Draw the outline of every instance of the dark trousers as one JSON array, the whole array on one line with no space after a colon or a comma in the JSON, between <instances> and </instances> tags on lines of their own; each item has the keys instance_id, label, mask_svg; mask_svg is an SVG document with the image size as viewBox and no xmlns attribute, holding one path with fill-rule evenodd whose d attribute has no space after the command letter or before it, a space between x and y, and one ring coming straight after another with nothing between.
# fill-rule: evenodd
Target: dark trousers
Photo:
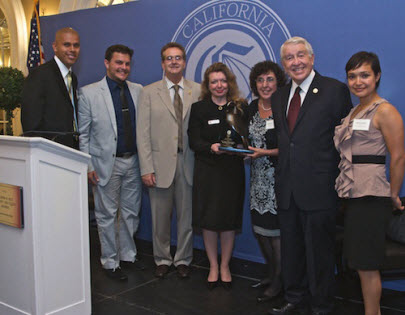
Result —
<instances>
[{"instance_id":1,"label":"dark trousers","mask_svg":"<svg viewBox=\"0 0 405 315\"><path fill-rule=\"evenodd\" d=\"M283 283L285 291L285 299L289 302L296 304L310 304L312 309L328 311L333 307L334 281L334 270L335 258L334 254L335 244L335 228L336 208L332 209L318 210L302 210L296 204L292 195L290 205L288 209L279 209L278 212L281 234L281 259Z\"/></svg>"}]
</instances>

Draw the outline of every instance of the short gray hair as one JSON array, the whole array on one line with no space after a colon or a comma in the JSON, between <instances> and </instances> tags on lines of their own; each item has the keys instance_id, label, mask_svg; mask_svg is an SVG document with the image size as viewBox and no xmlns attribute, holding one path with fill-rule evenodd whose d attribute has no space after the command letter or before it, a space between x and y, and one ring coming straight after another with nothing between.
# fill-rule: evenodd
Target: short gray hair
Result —
<instances>
[{"instance_id":1,"label":"short gray hair","mask_svg":"<svg viewBox=\"0 0 405 315\"><path fill-rule=\"evenodd\" d=\"M286 41L283 44L280 49L280 55L282 60L283 58L283 51L285 46L291 44L296 44L294 45L300 44L304 44L308 53L311 58L313 54L313 50L311 45L305 38L296 36L291 38L290 38Z\"/></svg>"}]
</instances>

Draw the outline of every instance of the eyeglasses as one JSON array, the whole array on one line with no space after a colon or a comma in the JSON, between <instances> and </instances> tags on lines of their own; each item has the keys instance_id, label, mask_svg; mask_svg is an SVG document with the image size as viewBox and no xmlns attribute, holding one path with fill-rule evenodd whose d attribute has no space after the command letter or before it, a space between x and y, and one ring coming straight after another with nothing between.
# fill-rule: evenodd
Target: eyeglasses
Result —
<instances>
[{"instance_id":1,"label":"eyeglasses","mask_svg":"<svg viewBox=\"0 0 405 315\"><path fill-rule=\"evenodd\" d=\"M167 61L172 61L173 59L177 61L179 61L183 59L183 57L179 55L175 55L177 56L166 56L165 59Z\"/></svg>"},{"instance_id":2,"label":"eyeglasses","mask_svg":"<svg viewBox=\"0 0 405 315\"><path fill-rule=\"evenodd\" d=\"M275 79L274 77L268 77L264 79L265 78L260 77L256 79L256 83L262 84L266 81L268 83L272 83L276 80Z\"/></svg>"}]
</instances>

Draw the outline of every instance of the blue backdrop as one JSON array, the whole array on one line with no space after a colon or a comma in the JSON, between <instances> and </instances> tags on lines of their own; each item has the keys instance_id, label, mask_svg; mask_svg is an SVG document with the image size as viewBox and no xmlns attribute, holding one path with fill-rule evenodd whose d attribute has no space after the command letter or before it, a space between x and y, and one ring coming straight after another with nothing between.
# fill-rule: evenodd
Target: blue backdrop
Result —
<instances>
[{"instance_id":1,"label":"blue backdrop","mask_svg":"<svg viewBox=\"0 0 405 315\"><path fill-rule=\"evenodd\" d=\"M314 0L308 1L294 0L276 1L262 0L221 0L215 1L187 0L142 0L103 8L91 9L41 18L42 36L46 60L53 57L52 45L56 29L68 26L75 28L81 36L81 54L73 70L78 74L80 87L99 80L105 75L104 58L105 49L112 44L124 44L134 49L130 80L146 85L163 78L160 62L160 49L166 43L173 40L180 42L186 47L188 58L186 77L200 82L201 74L210 63L217 60L226 62L238 76L238 83L245 95L249 96L246 80L250 67L257 62L267 58L279 62L279 47L289 36L303 36L312 44L315 54L315 68L323 75L345 80L344 66L351 55L360 50L373 51L379 55L382 68L382 77L379 94L394 104L404 117L405 105L402 101L402 54L405 50L405 21L403 17L405 6L404 0L346 0L334 1ZM255 261L263 261L251 229L247 197L246 199L242 233L237 236L234 256ZM151 240L151 226L149 202L146 190L144 194L141 224L138 237ZM201 236L196 235L194 245L199 248L203 247ZM172 234L175 240L175 229Z\"/></svg>"}]
</instances>

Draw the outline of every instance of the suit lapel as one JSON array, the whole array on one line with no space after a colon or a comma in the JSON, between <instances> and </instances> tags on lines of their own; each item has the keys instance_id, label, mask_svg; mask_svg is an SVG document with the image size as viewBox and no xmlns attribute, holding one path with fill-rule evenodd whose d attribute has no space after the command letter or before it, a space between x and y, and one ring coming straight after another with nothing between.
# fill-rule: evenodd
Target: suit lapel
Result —
<instances>
[{"instance_id":1,"label":"suit lapel","mask_svg":"<svg viewBox=\"0 0 405 315\"><path fill-rule=\"evenodd\" d=\"M63 96L65 97L67 101L69 101L72 106L72 104L66 85L64 79L56 62L53 58L49 61L52 65L53 71L54 71L56 80L59 87L62 92ZM77 85L77 80L76 83Z\"/></svg>"},{"instance_id":2,"label":"suit lapel","mask_svg":"<svg viewBox=\"0 0 405 315\"><path fill-rule=\"evenodd\" d=\"M76 107L78 103L77 94L77 90L78 82L77 77L72 71L72 84L74 100Z\"/></svg>"},{"instance_id":3,"label":"suit lapel","mask_svg":"<svg viewBox=\"0 0 405 315\"><path fill-rule=\"evenodd\" d=\"M317 72L308 90L303 103L299 112L294 130L295 130L297 126L300 122L305 114L312 105L316 100L318 98L319 84L319 80L320 76ZM316 91L316 93L313 92Z\"/></svg>"},{"instance_id":4,"label":"suit lapel","mask_svg":"<svg viewBox=\"0 0 405 315\"><path fill-rule=\"evenodd\" d=\"M77 91L78 81L76 76L72 71L72 81L73 95L74 105L76 113L77 115L78 109L78 104Z\"/></svg>"},{"instance_id":5,"label":"suit lapel","mask_svg":"<svg viewBox=\"0 0 405 315\"><path fill-rule=\"evenodd\" d=\"M182 116L183 120L184 120L191 106L192 98L192 86L188 80L184 79L183 104L183 114Z\"/></svg>"},{"instance_id":6,"label":"suit lapel","mask_svg":"<svg viewBox=\"0 0 405 315\"><path fill-rule=\"evenodd\" d=\"M116 136L117 134L117 126L115 113L113 101L111 95L106 79L106 77L105 76L101 82L101 94L104 101L105 106L109 115L112 126Z\"/></svg>"},{"instance_id":7,"label":"suit lapel","mask_svg":"<svg viewBox=\"0 0 405 315\"><path fill-rule=\"evenodd\" d=\"M176 116L173 104L172 103L165 79L164 79L160 82L162 83L160 87L158 85L157 92L163 103L168 109L169 111L173 116L176 120Z\"/></svg>"},{"instance_id":8,"label":"suit lapel","mask_svg":"<svg viewBox=\"0 0 405 315\"><path fill-rule=\"evenodd\" d=\"M131 95L135 110L135 114L137 111L137 107L138 93L136 89L134 89L129 81L125 81L127 82L127 85Z\"/></svg>"},{"instance_id":9,"label":"suit lapel","mask_svg":"<svg viewBox=\"0 0 405 315\"><path fill-rule=\"evenodd\" d=\"M283 126L287 131L288 133L287 116L286 109L287 111L288 102L290 91L292 85L291 81L284 89L280 91L281 107L281 114L283 118L282 120Z\"/></svg>"}]
</instances>

